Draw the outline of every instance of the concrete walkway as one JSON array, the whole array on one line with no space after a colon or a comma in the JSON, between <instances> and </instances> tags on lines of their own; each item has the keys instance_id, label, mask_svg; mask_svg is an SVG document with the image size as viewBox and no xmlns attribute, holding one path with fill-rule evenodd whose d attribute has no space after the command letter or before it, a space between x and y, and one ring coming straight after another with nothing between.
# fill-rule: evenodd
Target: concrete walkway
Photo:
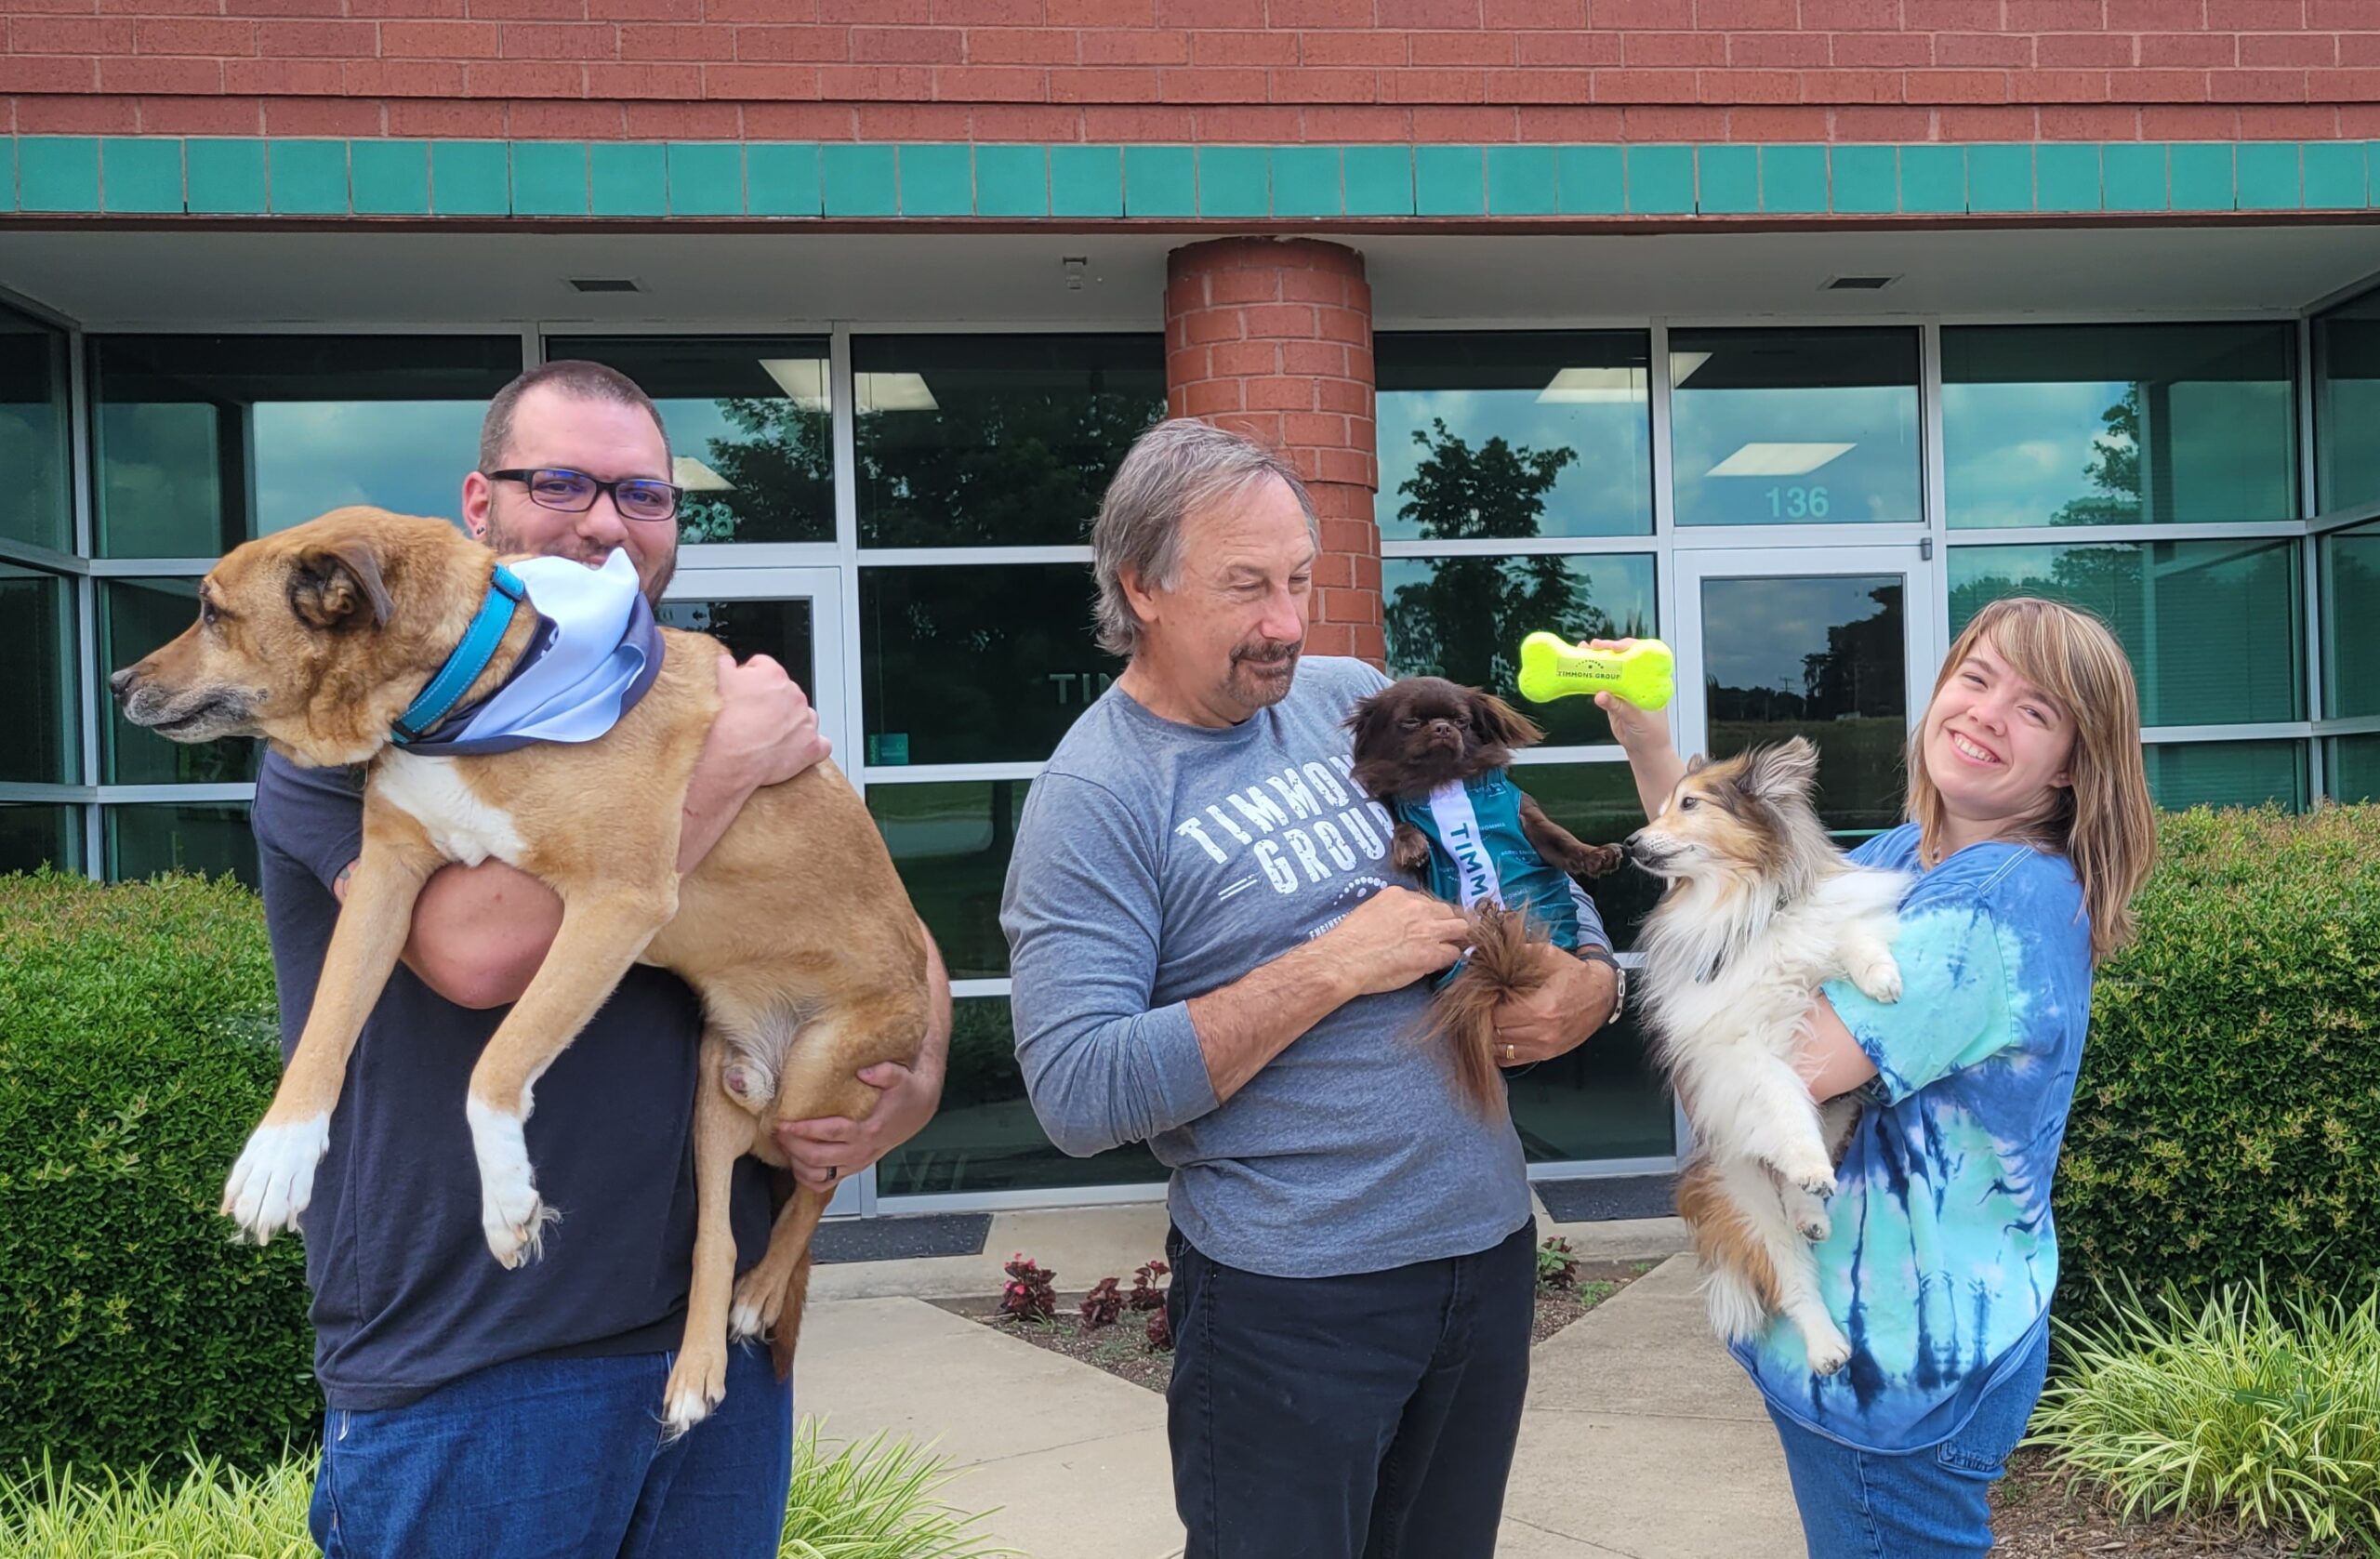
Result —
<instances>
[{"instance_id":1,"label":"concrete walkway","mask_svg":"<svg viewBox=\"0 0 2380 1559\"><path fill-rule=\"evenodd\" d=\"M1061 1288L1077 1289L1157 1255L1165 1225L1161 1206L1001 1215L984 1257L821 1267L796 1380L798 1407L823 1416L828 1439L863 1438L883 1429L927 1443L962 1471L945 1497L962 1510L994 1510L981 1529L1033 1559L1165 1559L1181 1552L1183 1535L1172 1511L1162 1397L916 1298L997 1292L1000 1263L1020 1249L1058 1272ZM1675 1222L1559 1225L1540 1221L1541 1234L1560 1234L1594 1259L1663 1258L1661 1265L1538 1348L1498 1553L1505 1559L1797 1559L1804 1552L1775 1436L1755 1393L1707 1332L1693 1264Z\"/></svg>"}]
</instances>

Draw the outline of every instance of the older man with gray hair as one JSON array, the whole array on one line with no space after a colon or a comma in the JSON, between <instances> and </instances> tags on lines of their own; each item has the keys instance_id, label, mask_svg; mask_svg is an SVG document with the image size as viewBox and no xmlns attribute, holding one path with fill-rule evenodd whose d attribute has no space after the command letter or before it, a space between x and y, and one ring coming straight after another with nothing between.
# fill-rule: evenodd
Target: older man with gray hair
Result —
<instances>
[{"instance_id":1,"label":"older man with gray hair","mask_svg":"<svg viewBox=\"0 0 2380 1559\"><path fill-rule=\"evenodd\" d=\"M1060 744L1024 811L1003 902L1019 1058L1038 1116L1061 1148L1080 1156L1144 1139L1170 1169L1170 1316L1177 1346L1169 1412L1176 1496L1193 1559L1490 1555L1526 1390L1534 1277L1532 1213L1521 1146L1509 1118L1482 1119L1457 1100L1438 1053L1414 1042L1428 999L1426 979L1461 957L1466 921L1388 864L1389 818L1353 786L1347 715L1386 679L1359 660L1301 657L1319 540L1304 486L1286 460L1242 437L1196 421L1168 421L1138 440L1109 489L1093 531L1100 642L1130 664ZM1534 1003L1507 1003L1498 1027L1518 1061L1538 1061L1573 1048L1608 1018L1615 996L1610 971L1549 948L1554 976ZM1582 914L1585 943L1603 940L1591 905Z\"/></svg>"}]
</instances>

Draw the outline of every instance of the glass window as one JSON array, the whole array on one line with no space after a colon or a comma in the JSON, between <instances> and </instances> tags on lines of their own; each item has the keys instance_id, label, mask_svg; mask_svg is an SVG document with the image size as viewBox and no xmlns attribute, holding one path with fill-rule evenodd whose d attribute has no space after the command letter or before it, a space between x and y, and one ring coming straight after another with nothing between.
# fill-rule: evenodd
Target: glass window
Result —
<instances>
[{"instance_id":1,"label":"glass window","mask_svg":"<svg viewBox=\"0 0 2380 1559\"><path fill-rule=\"evenodd\" d=\"M1554 1162L1671 1156L1676 1152L1674 1116L1666 1089L1650 1063L1646 1039L1633 1013L1625 1013L1575 1050L1511 1078L1510 1096L1514 1122L1529 1162Z\"/></svg>"},{"instance_id":2,"label":"glass window","mask_svg":"<svg viewBox=\"0 0 2380 1559\"><path fill-rule=\"evenodd\" d=\"M705 600L689 597L666 600L654 614L663 626L716 637L739 661L762 653L776 660L815 706L840 696L840 690L821 690L816 687L813 604L809 599L754 600ZM681 573L677 579L682 588L692 576Z\"/></svg>"},{"instance_id":3,"label":"glass window","mask_svg":"<svg viewBox=\"0 0 2380 1559\"><path fill-rule=\"evenodd\" d=\"M1907 672L1906 578L1894 575L1713 577L1702 581L1701 614L1709 754L1717 759L1802 735L1819 751L1818 802L1820 816L1840 845L1898 825L1904 816L1906 750L1911 717Z\"/></svg>"},{"instance_id":4,"label":"glass window","mask_svg":"<svg viewBox=\"0 0 2380 1559\"><path fill-rule=\"evenodd\" d=\"M1164 345L1161 335L862 337L853 342L860 545L896 548L1083 543L1110 478L1135 437L1166 414Z\"/></svg>"},{"instance_id":5,"label":"glass window","mask_svg":"<svg viewBox=\"0 0 2380 1559\"><path fill-rule=\"evenodd\" d=\"M627 375L652 397L661 411L675 460L677 482L687 490L679 518L681 543L831 542L834 538L831 385L828 342L823 337L633 337L549 338L548 360L582 359L600 362Z\"/></svg>"},{"instance_id":6,"label":"glass window","mask_svg":"<svg viewBox=\"0 0 2380 1559\"><path fill-rule=\"evenodd\" d=\"M0 696L0 712L5 712L10 738L0 746L0 781L75 784L81 768L77 721L78 682L72 580L0 562L0 653L8 669Z\"/></svg>"},{"instance_id":7,"label":"glass window","mask_svg":"<svg viewBox=\"0 0 2380 1559\"><path fill-rule=\"evenodd\" d=\"M0 308L0 471L7 472L12 490L7 503L0 508L0 536L63 551L73 551L69 396L65 333Z\"/></svg>"},{"instance_id":8,"label":"glass window","mask_svg":"<svg viewBox=\"0 0 2380 1559\"><path fill-rule=\"evenodd\" d=\"M1668 337L1676 515L1680 526L1920 522L1918 337L1913 329L1849 329L1673 330Z\"/></svg>"},{"instance_id":9,"label":"glass window","mask_svg":"<svg viewBox=\"0 0 2380 1559\"><path fill-rule=\"evenodd\" d=\"M939 1111L915 1137L882 1158L878 1168L878 1193L884 1196L965 1192L1030 1190L1163 1182L1168 1175L1144 1144L1131 1143L1089 1158L1068 1157L1048 1141L1027 1100L1015 1055L1009 1003L1004 997L956 1000L948 1068Z\"/></svg>"},{"instance_id":10,"label":"glass window","mask_svg":"<svg viewBox=\"0 0 2380 1559\"><path fill-rule=\"evenodd\" d=\"M2082 544L2069 546L1952 548L1949 562L1950 630L1954 637L1986 602L2010 595L2039 595L2096 613L2114 630L2133 662L2147 725L2194 725L2303 720L2303 607L2296 543L2294 539Z\"/></svg>"},{"instance_id":11,"label":"glass window","mask_svg":"<svg viewBox=\"0 0 2380 1559\"><path fill-rule=\"evenodd\" d=\"M248 782L256 777L261 744L251 738L225 738L202 744L181 745L130 723L111 703L101 727L101 771L105 784L199 784ZM184 632L197 617L197 577L106 578L99 581L99 658L107 672L128 667Z\"/></svg>"},{"instance_id":12,"label":"glass window","mask_svg":"<svg viewBox=\"0 0 2380 1559\"><path fill-rule=\"evenodd\" d=\"M2333 799L2345 802L2380 801L2380 733L2329 739L2327 757L2327 790Z\"/></svg>"},{"instance_id":13,"label":"glass window","mask_svg":"<svg viewBox=\"0 0 2380 1559\"><path fill-rule=\"evenodd\" d=\"M488 400L522 370L521 343L516 337L105 336L91 339L99 552L107 557L213 557L253 536L279 531L346 504L369 504L405 513L453 517L458 510L461 480L476 465L479 431Z\"/></svg>"},{"instance_id":14,"label":"glass window","mask_svg":"<svg viewBox=\"0 0 2380 1559\"><path fill-rule=\"evenodd\" d=\"M1008 947L998 921L998 910L1018 823L1031 782L1023 780L870 784L865 797L915 906L934 937L952 979L1003 978L1009 974Z\"/></svg>"},{"instance_id":15,"label":"glass window","mask_svg":"<svg viewBox=\"0 0 2380 1559\"><path fill-rule=\"evenodd\" d=\"M2275 801L2291 811L2302 811L2307 806L2309 786L2307 743L2296 739L2152 745L2143 750L2151 799L2161 808L2178 812L2194 806L2251 807Z\"/></svg>"},{"instance_id":16,"label":"glass window","mask_svg":"<svg viewBox=\"0 0 2380 1559\"><path fill-rule=\"evenodd\" d=\"M2374 291L2319 316L2311 323L2316 380L2316 436L2319 509L2327 513L2380 501L2380 443L2371 433L2380 423L2380 291Z\"/></svg>"},{"instance_id":17,"label":"glass window","mask_svg":"<svg viewBox=\"0 0 2380 1559\"><path fill-rule=\"evenodd\" d=\"M1083 708L1102 693L1122 665L1095 647L1091 632L1092 579L1088 566L1069 563L964 568L899 567L862 569L859 588L866 760L872 766L1043 760Z\"/></svg>"},{"instance_id":18,"label":"glass window","mask_svg":"<svg viewBox=\"0 0 2380 1559\"><path fill-rule=\"evenodd\" d=\"M1548 745L1598 745L1612 742L1608 720L1586 696L1540 705L1520 699L1514 684L1519 642L1531 631L1553 631L1576 641L1591 637L1649 636L1657 632L1654 559L1641 554L1387 559L1382 563L1388 667L1391 676L1435 675L1488 690L1510 701L1545 732Z\"/></svg>"},{"instance_id":19,"label":"glass window","mask_svg":"<svg viewBox=\"0 0 2380 1559\"><path fill-rule=\"evenodd\" d=\"M2320 564L2323 714L2326 719L2380 714L2380 522L2323 535L2317 541Z\"/></svg>"},{"instance_id":20,"label":"glass window","mask_svg":"<svg viewBox=\"0 0 2380 1559\"><path fill-rule=\"evenodd\" d=\"M82 870L82 808L62 804L0 802L0 873L31 871L46 863L66 872Z\"/></svg>"},{"instance_id":21,"label":"glass window","mask_svg":"<svg viewBox=\"0 0 2380 1559\"><path fill-rule=\"evenodd\" d=\"M1943 329L1943 407L1949 520L1953 527L1979 528L2181 522L2276 521L2297 517L2293 325L2278 323L2063 327L1956 327Z\"/></svg>"},{"instance_id":22,"label":"glass window","mask_svg":"<svg viewBox=\"0 0 2380 1559\"><path fill-rule=\"evenodd\" d=\"M1652 529L1647 332L1392 334L1375 337L1380 534L1386 539L1650 535Z\"/></svg>"},{"instance_id":23,"label":"glass window","mask_svg":"<svg viewBox=\"0 0 2380 1559\"><path fill-rule=\"evenodd\" d=\"M1626 762L1594 763L1527 763L1514 768L1513 779L1540 804L1549 817L1589 844L1618 843L1645 825L1646 816ZM1660 895L1661 881L1629 865L1583 884L1617 951L1633 950L1640 925Z\"/></svg>"},{"instance_id":24,"label":"glass window","mask_svg":"<svg viewBox=\"0 0 2380 1559\"><path fill-rule=\"evenodd\" d=\"M115 804L103 810L109 880L140 880L166 872L188 872L214 876L228 872L254 890L258 887L257 851L245 803L187 803Z\"/></svg>"}]
</instances>

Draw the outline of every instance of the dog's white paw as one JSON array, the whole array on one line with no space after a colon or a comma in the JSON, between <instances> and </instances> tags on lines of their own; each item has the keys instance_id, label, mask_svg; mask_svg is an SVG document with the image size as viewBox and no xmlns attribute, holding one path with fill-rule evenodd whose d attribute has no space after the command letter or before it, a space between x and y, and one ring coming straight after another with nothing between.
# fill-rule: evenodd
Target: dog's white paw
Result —
<instances>
[{"instance_id":1,"label":"dog's white paw","mask_svg":"<svg viewBox=\"0 0 2380 1559\"><path fill-rule=\"evenodd\" d=\"M520 1116L485 1106L475 1095L466 1104L482 1182L483 1234L494 1257L509 1270L540 1256L544 1225L558 1221L561 1215L544 1204L536 1192Z\"/></svg>"},{"instance_id":2,"label":"dog's white paw","mask_svg":"<svg viewBox=\"0 0 2380 1559\"><path fill-rule=\"evenodd\" d=\"M299 1217L309 1205L315 1169L328 1145L328 1114L284 1125L261 1125L253 1132L228 1178L220 1210L233 1219L247 1236L261 1246L281 1230L298 1228Z\"/></svg>"},{"instance_id":3,"label":"dog's white paw","mask_svg":"<svg viewBox=\"0 0 2380 1559\"><path fill-rule=\"evenodd\" d=\"M1820 1377L1832 1375L1848 1364L1852 1352L1850 1342L1830 1326L1826 1335L1815 1338L1805 1337L1805 1346L1812 1372Z\"/></svg>"},{"instance_id":4,"label":"dog's white paw","mask_svg":"<svg viewBox=\"0 0 2380 1559\"><path fill-rule=\"evenodd\" d=\"M1904 992L1902 976L1896 961L1888 956L1882 956L1850 971L1853 983L1864 995L1880 1003L1896 1003Z\"/></svg>"},{"instance_id":5,"label":"dog's white paw","mask_svg":"<svg viewBox=\"0 0 2380 1559\"><path fill-rule=\"evenodd\" d=\"M678 1438L705 1419L724 1399L727 1359L723 1347L681 1351L665 1387L665 1433L668 1439Z\"/></svg>"},{"instance_id":6,"label":"dog's white paw","mask_svg":"<svg viewBox=\"0 0 2380 1559\"><path fill-rule=\"evenodd\" d=\"M1838 1182L1831 1164L1822 1157L1812 1161L1799 1162L1790 1167L1779 1166L1780 1170L1800 1190L1814 1197L1831 1198L1838 1191Z\"/></svg>"},{"instance_id":7,"label":"dog's white paw","mask_svg":"<svg viewBox=\"0 0 2380 1559\"><path fill-rule=\"evenodd\" d=\"M777 1324L785 1295L783 1282L757 1282L767 1271L765 1264L749 1270L736 1284L730 1316L730 1335L737 1342L764 1337Z\"/></svg>"},{"instance_id":8,"label":"dog's white paw","mask_svg":"<svg viewBox=\"0 0 2380 1559\"><path fill-rule=\"evenodd\" d=\"M1831 1230L1831 1220L1823 1210L1805 1210L1796 1221L1796 1229L1805 1240L1813 1244L1822 1243L1830 1237Z\"/></svg>"}]
</instances>

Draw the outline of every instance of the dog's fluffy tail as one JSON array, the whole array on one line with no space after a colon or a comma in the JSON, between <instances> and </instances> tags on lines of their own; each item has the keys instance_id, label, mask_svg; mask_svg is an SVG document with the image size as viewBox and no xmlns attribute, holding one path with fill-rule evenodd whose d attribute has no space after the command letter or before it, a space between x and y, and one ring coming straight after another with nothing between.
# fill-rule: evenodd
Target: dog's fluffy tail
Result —
<instances>
[{"instance_id":1,"label":"dog's fluffy tail","mask_svg":"<svg viewBox=\"0 0 2380 1559\"><path fill-rule=\"evenodd\" d=\"M1446 1046L1458 1093L1481 1116L1492 1118L1506 1110L1506 1095L1497 1063L1500 1047L1495 1031L1495 1009L1505 997L1530 995L1544 984L1549 976L1534 949L1549 940L1544 926L1521 911L1484 903L1471 914L1471 937L1463 971L1439 993L1432 1007L1431 1030Z\"/></svg>"},{"instance_id":2,"label":"dog's fluffy tail","mask_svg":"<svg viewBox=\"0 0 2380 1559\"><path fill-rule=\"evenodd\" d=\"M1697 1156L1682 1170L1676 1190L1678 1214L1687 1223L1705 1275L1705 1295L1713 1332L1730 1343L1761 1336L1780 1303L1778 1279L1761 1235L1728 1186L1722 1169L1708 1156Z\"/></svg>"}]
</instances>

